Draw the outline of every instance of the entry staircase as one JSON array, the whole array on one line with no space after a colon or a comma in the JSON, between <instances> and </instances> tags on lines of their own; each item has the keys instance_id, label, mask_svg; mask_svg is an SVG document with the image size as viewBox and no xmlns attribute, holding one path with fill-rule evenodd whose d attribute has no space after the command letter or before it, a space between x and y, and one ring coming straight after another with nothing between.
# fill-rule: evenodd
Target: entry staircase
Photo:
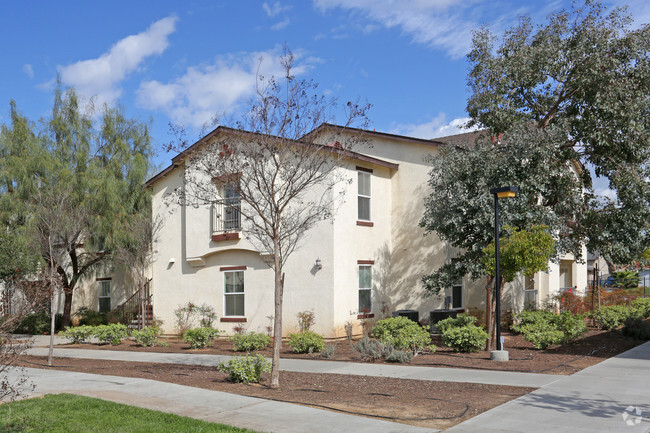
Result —
<instances>
[{"instance_id":1,"label":"entry staircase","mask_svg":"<svg viewBox=\"0 0 650 433\"><path fill-rule=\"evenodd\" d=\"M132 295L123 303L109 313L109 321L125 324L129 329L140 329L152 325L154 322L151 288L151 278L145 284Z\"/></svg>"}]
</instances>

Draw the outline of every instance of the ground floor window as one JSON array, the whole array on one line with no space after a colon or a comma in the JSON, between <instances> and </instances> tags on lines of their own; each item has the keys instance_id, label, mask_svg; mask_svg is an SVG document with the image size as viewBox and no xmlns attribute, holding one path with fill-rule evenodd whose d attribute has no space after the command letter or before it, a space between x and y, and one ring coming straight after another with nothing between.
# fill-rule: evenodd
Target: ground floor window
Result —
<instances>
[{"instance_id":1,"label":"ground floor window","mask_svg":"<svg viewBox=\"0 0 650 433\"><path fill-rule=\"evenodd\" d=\"M358 268L359 280L358 296L359 314L372 312L372 299L371 295L372 285L372 266L368 265L363 265Z\"/></svg>"},{"instance_id":2,"label":"ground floor window","mask_svg":"<svg viewBox=\"0 0 650 433\"><path fill-rule=\"evenodd\" d=\"M244 302L245 300L244 293L244 272L241 271L224 272L224 316L245 316Z\"/></svg>"},{"instance_id":3,"label":"ground floor window","mask_svg":"<svg viewBox=\"0 0 650 433\"><path fill-rule=\"evenodd\" d=\"M105 279L103 280L98 280L98 311L101 313L108 313L111 309L111 279Z\"/></svg>"},{"instance_id":4,"label":"ground floor window","mask_svg":"<svg viewBox=\"0 0 650 433\"><path fill-rule=\"evenodd\" d=\"M458 280L453 286L452 284L452 300L451 304L452 308L462 308L462 295L463 289L462 280Z\"/></svg>"}]
</instances>

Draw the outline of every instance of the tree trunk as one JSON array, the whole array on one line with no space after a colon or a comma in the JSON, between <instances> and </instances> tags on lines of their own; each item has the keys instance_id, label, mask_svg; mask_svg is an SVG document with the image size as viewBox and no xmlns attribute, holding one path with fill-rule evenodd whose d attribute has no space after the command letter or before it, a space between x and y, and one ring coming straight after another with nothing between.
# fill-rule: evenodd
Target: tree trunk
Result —
<instances>
[{"instance_id":1,"label":"tree trunk","mask_svg":"<svg viewBox=\"0 0 650 433\"><path fill-rule=\"evenodd\" d=\"M64 308L62 322L62 327L66 327L70 326L71 322L71 310L73 294L73 288L64 288Z\"/></svg>"},{"instance_id":2,"label":"tree trunk","mask_svg":"<svg viewBox=\"0 0 650 433\"><path fill-rule=\"evenodd\" d=\"M48 366L52 367L53 354L53 350L54 338L56 329L55 328L55 320L56 314L58 310L58 301L57 290L53 290L51 298L51 322L50 337L48 353Z\"/></svg>"},{"instance_id":3,"label":"tree trunk","mask_svg":"<svg viewBox=\"0 0 650 433\"><path fill-rule=\"evenodd\" d=\"M279 388L280 360L280 353L282 345L282 314L283 298L284 276L282 272L282 267L280 260L279 242L275 242L274 258L275 286L275 291L274 302L275 306L274 313L273 351L272 362L271 379L270 388Z\"/></svg>"},{"instance_id":4,"label":"tree trunk","mask_svg":"<svg viewBox=\"0 0 650 433\"><path fill-rule=\"evenodd\" d=\"M486 329L489 335L491 335L492 325L492 290L493 276L489 275L486 287L486 302L485 313ZM486 342L486 350L488 352L492 350L491 338L488 338Z\"/></svg>"}]
</instances>

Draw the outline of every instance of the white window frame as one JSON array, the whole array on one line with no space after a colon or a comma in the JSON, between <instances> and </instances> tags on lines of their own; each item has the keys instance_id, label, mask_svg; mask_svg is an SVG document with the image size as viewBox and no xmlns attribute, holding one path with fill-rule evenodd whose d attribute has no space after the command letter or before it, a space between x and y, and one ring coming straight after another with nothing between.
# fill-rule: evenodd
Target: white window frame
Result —
<instances>
[{"instance_id":1,"label":"white window frame","mask_svg":"<svg viewBox=\"0 0 650 433\"><path fill-rule=\"evenodd\" d=\"M236 318L240 318L245 317L246 308L245 285L245 275L244 270L233 270L231 271L224 271L223 274L223 317ZM227 298L235 296L242 296L243 298L244 310L242 315L227 315ZM226 280L227 274L234 274L237 273L241 273L242 277L243 290L240 292L236 292L226 293Z\"/></svg>"},{"instance_id":2,"label":"white window frame","mask_svg":"<svg viewBox=\"0 0 650 433\"><path fill-rule=\"evenodd\" d=\"M110 312L112 305L111 295L112 291L112 281L109 277L109 279L98 279L97 282L98 283L97 288L98 293L97 310L98 312L102 312L101 309L101 300L108 298L109 306L108 310L105 312ZM102 288L105 282L108 284L108 296L102 296Z\"/></svg>"},{"instance_id":3,"label":"white window frame","mask_svg":"<svg viewBox=\"0 0 650 433\"><path fill-rule=\"evenodd\" d=\"M360 213L360 208L357 200L357 220L362 221L372 221L372 173L367 171L357 170L358 175L357 180L357 191L358 199L363 198L368 200L368 219L361 218ZM367 176L367 181L369 189L368 195L362 194L359 192L360 184L361 184L360 180L362 176Z\"/></svg>"},{"instance_id":4,"label":"white window frame","mask_svg":"<svg viewBox=\"0 0 650 433\"><path fill-rule=\"evenodd\" d=\"M358 283L357 300L358 306L357 304L359 314L369 314L373 313L373 299L372 288L373 268L372 264L359 264L357 272L358 272ZM368 291L370 296L370 307L369 311L362 311L360 303L360 295L362 291ZM370 271L370 287L361 287L361 268L368 268Z\"/></svg>"}]
</instances>

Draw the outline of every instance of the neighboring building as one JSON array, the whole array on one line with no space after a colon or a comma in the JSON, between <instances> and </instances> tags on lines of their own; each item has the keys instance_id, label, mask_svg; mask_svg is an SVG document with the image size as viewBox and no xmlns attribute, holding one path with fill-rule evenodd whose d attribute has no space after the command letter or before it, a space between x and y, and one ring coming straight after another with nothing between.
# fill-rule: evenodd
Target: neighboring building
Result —
<instances>
[{"instance_id":1,"label":"neighboring building","mask_svg":"<svg viewBox=\"0 0 650 433\"><path fill-rule=\"evenodd\" d=\"M467 139L467 134L428 140L377 132L345 129L325 123L310 134L320 144L334 143L337 134L364 134L370 145L357 150L339 170L353 181L345 187L345 202L338 208L333 220L321 222L306 234L300 246L289 259L285 268L284 334L297 331L296 313L307 310L315 312L314 330L328 337L345 336L345 327L352 323L358 333L360 321L367 318L380 317L400 309L416 309L422 318L428 318L429 311L441 308L485 308L485 282L465 278L439 296L426 298L420 282L421 277L453 259L453 250L433 234L426 236L418 224L424 212L423 203L428 194L429 167L424 158L438 153L439 147L453 141ZM224 184L221 195L212 206L189 207L167 206L165 195L184 186L185 153L173 158L170 166L147 182L153 193L153 212L164 214L165 223L154 247L157 258L152 267L153 311L167 333L174 332L174 310L189 301L213 306L218 314L219 327L230 333L233 325L242 325L249 331L263 331L270 323L273 312L273 271L267 266L268 254L254 248L241 231L241 218L235 204L238 200L236 190ZM540 304L546 298L570 287L582 292L587 284L587 267L568 254L557 264L550 263L549 272L538 272L533 278L521 277L506 287L502 309L520 311L526 303ZM220 127L196 143L193 148L217 139L228 139L229 129ZM97 279L97 306L107 305L104 280Z\"/></svg>"}]
</instances>

